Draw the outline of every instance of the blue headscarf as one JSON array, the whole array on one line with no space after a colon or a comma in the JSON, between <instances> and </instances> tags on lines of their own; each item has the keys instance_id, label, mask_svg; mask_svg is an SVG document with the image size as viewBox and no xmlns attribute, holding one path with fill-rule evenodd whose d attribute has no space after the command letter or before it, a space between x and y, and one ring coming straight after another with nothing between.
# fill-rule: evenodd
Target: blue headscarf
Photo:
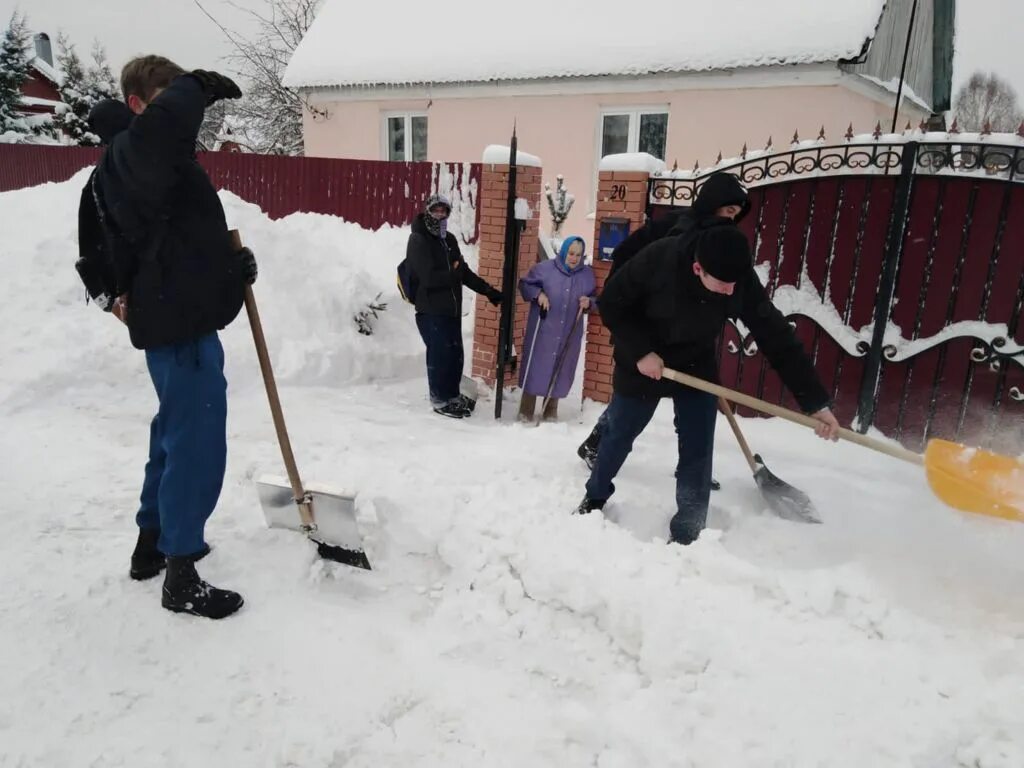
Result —
<instances>
[{"instance_id":1,"label":"blue headscarf","mask_svg":"<svg viewBox=\"0 0 1024 768\"><path fill-rule=\"evenodd\" d=\"M557 259L558 265L562 271L567 274L571 274L580 270L585 266L586 247L585 242L581 237L575 236L570 236L563 241ZM573 243L578 241L583 249L579 263L574 268L570 269L567 263L567 259L569 250Z\"/></svg>"}]
</instances>

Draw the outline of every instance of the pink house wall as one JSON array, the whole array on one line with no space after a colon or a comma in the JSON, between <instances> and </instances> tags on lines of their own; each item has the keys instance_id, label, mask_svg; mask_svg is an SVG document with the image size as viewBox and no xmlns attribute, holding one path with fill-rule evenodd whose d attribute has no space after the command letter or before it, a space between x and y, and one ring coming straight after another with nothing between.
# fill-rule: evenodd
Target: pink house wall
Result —
<instances>
[{"instance_id":1,"label":"pink house wall","mask_svg":"<svg viewBox=\"0 0 1024 768\"><path fill-rule=\"evenodd\" d=\"M771 87L604 94L568 94L544 96L492 96L401 100L313 101L328 117L305 117L305 147L308 155L383 160L382 114L393 111L419 111L428 114L428 161L479 161L487 144L507 144L515 121L521 149L543 159L545 180L553 185L556 174L562 174L578 201L563 231L583 235L592 251L593 222L585 218L594 211L601 110L628 107L667 107L669 119L666 159L670 168L675 160L681 168L691 168L698 159L703 167L713 164L720 150L725 157L737 156L745 142L753 149L763 147L771 135L777 148L789 143L796 129L802 138L815 138L823 124L830 140L841 140L851 122L858 133L870 133L879 120L887 132L894 98L875 100L840 85ZM900 130L909 118L916 125L925 114L913 105L900 119ZM545 209L542 232L550 228Z\"/></svg>"}]
</instances>

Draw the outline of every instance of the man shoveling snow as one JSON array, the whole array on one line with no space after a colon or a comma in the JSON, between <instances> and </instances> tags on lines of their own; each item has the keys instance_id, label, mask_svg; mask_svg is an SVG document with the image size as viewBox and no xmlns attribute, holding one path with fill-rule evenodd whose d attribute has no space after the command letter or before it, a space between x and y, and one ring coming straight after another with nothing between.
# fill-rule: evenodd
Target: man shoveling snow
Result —
<instances>
[{"instance_id":1,"label":"man shoveling snow","mask_svg":"<svg viewBox=\"0 0 1024 768\"><path fill-rule=\"evenodd\" d=\"M217 619L235 613L244 602L238 593L213 587L198 576L194 563L210 551L204 536L205 524L218 502L226 465L226 381L223 374L224 352L217 333L235 319L242 305L244 285L255 281L257 269L251 251L233 251L223 209L214 186L194 156L195 140L207 106L220 99L240 97L239 88L225 76L203 71L187 73L163 57L147 56L131 60L122 71L121 82L126 104L110 100L97 104L90 116L90 125L107 147L82 194L79 216L79 272L91 297L105 310L115 312L127 325L133 346L145 351L147 365L160 405L151 425L149 453L137 517L138 541L131 558L130 576L138 581L153 578L166 567L161 604L169 610Z\"/></svg>"}]
</instances>

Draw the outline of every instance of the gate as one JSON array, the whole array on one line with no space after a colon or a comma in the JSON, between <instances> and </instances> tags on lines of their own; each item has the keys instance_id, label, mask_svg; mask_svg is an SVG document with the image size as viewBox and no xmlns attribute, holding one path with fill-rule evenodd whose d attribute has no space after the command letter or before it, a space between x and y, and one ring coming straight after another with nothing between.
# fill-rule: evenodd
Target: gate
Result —
<instances>
[{"instance_id":1,"label":"gate","mask_svg":"<svg viewBox=\"0 0 1024 768\"><path fill-rule=\"evenodd\" d=\"M1024 295L1024 138L1008 134L911 133L883 137L877 133L829 146L823 140L795 143L788 150L754 152L702 172L656 174L649 182L649 217L664 216L672 207L689 204L710 172L731 172L749 188L752 210L741 226L753 243L756 268L772 299L794 326L833 397L838 418L865 432L872 426L912 448L921 449L930 437L945 437L1019 454L1024 446L1024 329L1020 325ZM720 338L721 377L724 384L792 408L796 406L742 324L730 324Z\"/></svg>"}]
</instances>

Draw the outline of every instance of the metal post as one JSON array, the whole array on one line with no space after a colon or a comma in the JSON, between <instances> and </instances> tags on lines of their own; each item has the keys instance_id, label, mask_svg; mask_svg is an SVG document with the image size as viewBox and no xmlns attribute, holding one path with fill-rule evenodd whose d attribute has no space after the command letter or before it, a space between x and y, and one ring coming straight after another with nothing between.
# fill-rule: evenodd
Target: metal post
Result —
<instances>
[{"instance_id":1,"label":"metal post","mask_svg":"<svg viewBox=\"0 0 1024 768\"><path fill-rule=\"evenodd\" d=\"M514 127L510 145L510 152L506 215L502 289L503 297L500 314L497 359L495 405L495 419L500 419L502 414L503 396L506 365L512 357L514 308L515 306L514 295L518 266L519 227L515 215L515 209L517 178L517 140L516 131Z\"/></svg>"},{"instance_id":2,"label":"metal post","mask_svg":"<svg viewBox=\"0 0 1024 768\"><path fill-rule=\"evenodd\" d=\"M905 45L905 49L903 57L896 101L892 122L891 133L896 133L898 118L898 112L901 104L906 72L908 64L909 54L918 4L918 0L914 0L911 11Z\"/></svg>"},{"instance_id":3,"label":"metal post","mask_svg":"<svg viewBox=\"0 0 1024 768\"><path fill-rule=\"evenodd\" d=\"M904 144L901 162L901 173L897 182L882 264L882 271L874 310L872 340L866 359L861 386L857 419L859 432L865 434L872 424L876 411L876 401L878 386L880 382L885 333L893 303L899 266L902 256L908 221L915 166L919 144L915 141Z\"/></svg>"}]
</instances>

